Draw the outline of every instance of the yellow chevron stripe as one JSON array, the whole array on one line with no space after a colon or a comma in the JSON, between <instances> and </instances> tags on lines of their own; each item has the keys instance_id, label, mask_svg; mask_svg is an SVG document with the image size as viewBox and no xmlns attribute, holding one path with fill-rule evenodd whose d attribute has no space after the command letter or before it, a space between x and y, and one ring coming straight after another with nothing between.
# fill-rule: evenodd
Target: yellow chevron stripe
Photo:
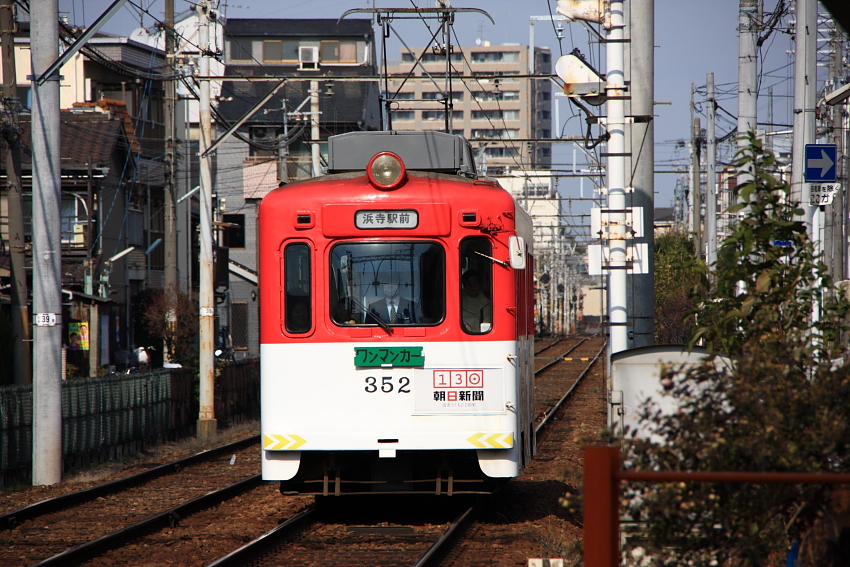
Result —
<instances>
[{"instance_id":1,"label":"yellow chevron stripe","mask_svg":"<svg viewBox=\"0 0 850 567\"><path fill-rule=\"evenodd\" d=\"M479 448L486 448L486 446L478 440L486 433L477 433L467 439L470 443Z\"/></svg>"},{"instance_id":2,"label":"yellow chevron stripe","mask_svg":"<svg viewBox=\"0 0 850 567\"><path fill-rule=\"evenodd\" d=\"M263 434L263 448L266 450L297 450L307 442L304 438L294 434L287 435L277 434Z\"/></svg>"}]
</instances>

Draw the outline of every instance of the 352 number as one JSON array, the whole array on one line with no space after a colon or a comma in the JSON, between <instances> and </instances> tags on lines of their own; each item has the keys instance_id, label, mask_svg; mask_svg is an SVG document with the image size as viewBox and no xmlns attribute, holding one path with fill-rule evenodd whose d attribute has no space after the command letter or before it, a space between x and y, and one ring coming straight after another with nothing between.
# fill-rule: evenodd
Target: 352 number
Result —
<instances>
[{"instance_id":1,"label":"352 number","mask_svg":"<svg viewBox=\"0 0 850 567\"><path fill-rule=\"evenodd\" d=\"M409 387L410 379L405 376L398 378L397 385L393 382L393 376L384 376L380 378L380 384L377 377L370 376L365 379L366 385L364 389L368 393L374 393L380 391L384 393L390 393L394 391L401 393L410 393Z\"/></svg>"}]
</instances>

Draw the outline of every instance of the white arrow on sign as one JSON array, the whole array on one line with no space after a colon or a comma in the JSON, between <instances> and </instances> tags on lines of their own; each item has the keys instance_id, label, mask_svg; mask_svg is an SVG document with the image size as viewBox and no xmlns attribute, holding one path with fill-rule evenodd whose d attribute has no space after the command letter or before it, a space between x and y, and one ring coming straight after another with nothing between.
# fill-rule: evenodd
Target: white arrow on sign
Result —
<instances>
[{"instance_id":1,"label":"white arrow on sign","mask_svg":"<svg viewBox=\"0 0 850 567\"><path fill-rule=\"evenodd\" d=\"M807 164L807 168L820 168L821 172L820 177L825 177L827 172L831 169L834 163L823 149L821 149L821 158L812 158L808 159Z\"/></svg>"}]
</instances>

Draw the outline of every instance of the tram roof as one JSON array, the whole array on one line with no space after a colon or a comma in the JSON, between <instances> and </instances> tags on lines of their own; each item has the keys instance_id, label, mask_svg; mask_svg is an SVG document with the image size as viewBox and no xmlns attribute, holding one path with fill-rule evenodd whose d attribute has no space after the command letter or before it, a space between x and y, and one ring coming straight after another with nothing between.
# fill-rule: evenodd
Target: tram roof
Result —
<instances>
[{"instance_id":1,"label":"tram roof","mask_svg":"<svg viewBox=\"0 0 850 567\"><path fill-rule=\"evenodd\" d=\"M472 151L469 143L463 136L433 131L387 131L373 132L352 132L330 137L328 141L328 174L365 170L373 155L383 151L391 151L400 157L408 170L431 171L477 178Z\"/></svg>"}]
</instances>

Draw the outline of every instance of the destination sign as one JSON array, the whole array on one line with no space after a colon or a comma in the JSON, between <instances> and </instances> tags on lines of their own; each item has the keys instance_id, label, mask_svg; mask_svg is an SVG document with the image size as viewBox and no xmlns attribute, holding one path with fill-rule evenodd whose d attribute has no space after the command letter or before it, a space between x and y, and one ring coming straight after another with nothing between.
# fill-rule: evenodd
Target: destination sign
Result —
<instances>
[{"instance_id":1,"label":"destination sign","mask_svg":"<svg viewBox=\"0 0 850 567\"><path fill-rule=\"evenodd\" d=\"M360 210L355 213L355 226L359 229L415 229L418 225L418 212L415 210L391 209L393 210L380 209L375 210Z\"/></svg>"}]
</instances>

